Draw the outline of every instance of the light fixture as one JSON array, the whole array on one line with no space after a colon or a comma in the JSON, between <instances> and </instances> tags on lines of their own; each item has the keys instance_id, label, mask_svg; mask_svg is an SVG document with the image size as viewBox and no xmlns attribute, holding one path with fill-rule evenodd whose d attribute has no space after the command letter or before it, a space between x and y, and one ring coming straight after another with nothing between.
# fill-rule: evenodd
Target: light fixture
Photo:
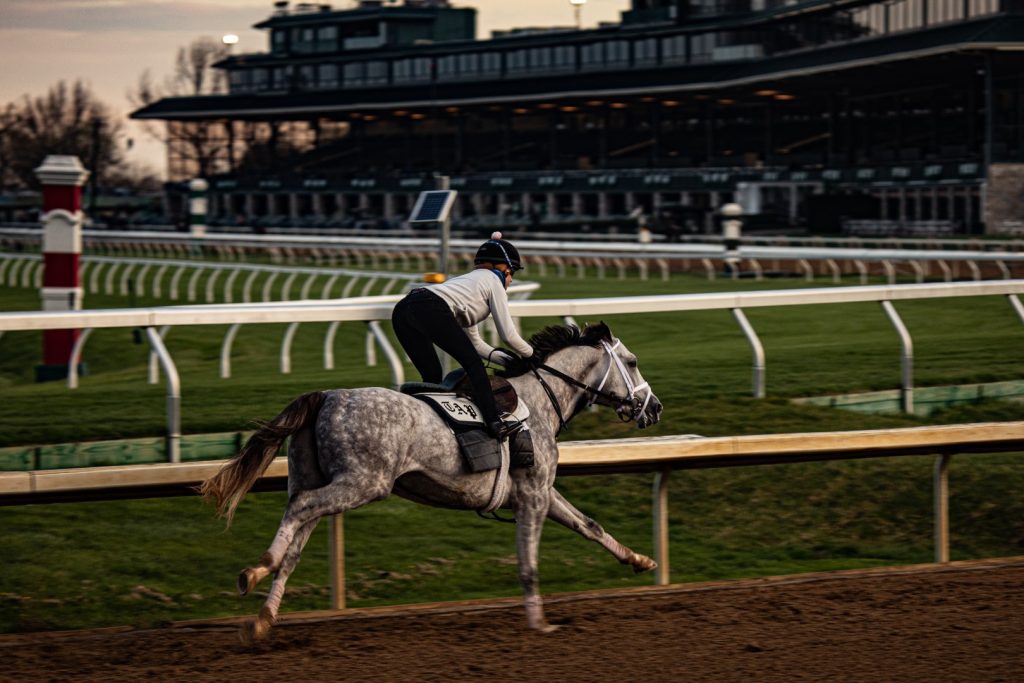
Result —
<instances>
[{"instance_id":1,"label":"light fixture","mask_svg":"<svg viewBox=\"0 0 1024 683\"><path fill-rule=\"evenodd\" d=\"M222 36L222 43L227 46L233 46L239 42L239 37L235 34L226 34Z\"/></svg>"},{"instance_id":2,"label":"light fixture","mask_svg":"<svg viewBox=\"0 0 1024 683\"><path fill-rule=\"evenodd\" d=\"M407 116L409 112L405 110L395 110L392 114L396 117L402 117Z\"/></svg>"},{"instance_id":3,"label":"light fixture","mask_svg":"<svg viewBox=\"0 0 1024 683\"><path fill-rule=\"evenodd\" d=\"M770 89L766 89L762 90L759 90L754 93L757 97L758 96L770 97L778 94L778 91Z\"/></svg>"},{"instance_id":4,"label":"light fixture","mask_svg":"<svg viewBox=\"0 0 1024 683\"><path fill-rule=\"evenodd\" d=\"M580 109L578 107L570 105L565 106L561 107L561 111L567 113L571 113L576 112Z\"/></svg>"},{"instance_id":5,"label":"light fixture","mask_svg":"<svg viewBox=\"0 0 1024 683\"><path fill-rule=\"evenodd\" d=\"M411 119L416 120L422 120L426 118L426 115L422 113L414 113L411 115Z\"/></svg>"},{"instance_id":6,"label":"light fixture","mask_svg":"<svg viewBox=\"0 0 1024 683\"><path fill-rule=\"evenodd\" d=\"M609 105L612 109L623 109L627 108L628 105L626 103L618 102L614 102Z\"/></svg>"},{"instance_id":7,"label":"light fixture","mask_svg":"<svg viewBox=\"0 0 1024 683\"><path fill-rule=\"evenodd\" d=\"M736 103L736 100L729 98L722 98L716 101L719 102L717 103L724 105L731 105Z\"/></svg>"},{"instance_id":8,"label":"light fixture","mask_svg":"<svg viewBox=\"0 0 1024 683\"><path fill-rule=\"evenodd\" d=\"M525 108L514 108L513 112L520 115L529 113L529 110Z\"/></svg>"},{"instance_id":9,"label":"light fixture","mask_svg":"<svg viewBox=\"0 0 1024 683\"><path fill-rule=\"evenodd\" d=\"M596 107L598 107L603 105L603 101L599 100L591 100L586 102L587 106Z\"/></svg>"},{"instance_id":10,"label":"light fixture","mask_svg":"<svg viewBox=\"0 0 1024 683\"><path fill-rule=\"evenodd\" d=\"M666 107L678 107L680 104L680 102L675 100L664 100L663 102L662 100L662 105Z\"/></svg>"},{"instance_id":11,"label":"light fixture","mask_svg":"<svg viewBox=\"0 0 1024 683\"><path fill-rule=\"evenodd\" d=\"M459 111L459 107L453 106L448 106L450 107L446 107L445 111L448 113L458 113Z\"/></svg>"},{"instance_id":12,"label":"light fixture","mask_svg":"<svg viewBox=\"0 0 1024 683\"><path fill-rule=\"evenodd\" d=\"M569 0L571 6L573 7L577 31L581 29L582 21L581 14L582 6L586 4L587 0Z\"/></svg>"},{"instance_id":13,"label":"light fixture","mask_svg":"<svg viewBox=\"0 0 1024 683\"><path fill-rule=\"evenodd\" d=\"M553 109L557 106L553 103L542 103L538 105L539 110L540 109Z\"/></svg>"},{"instance_id":14,"label":"light fixture","mask_svg":"<svg viewBox=\"0 0 1024 683\"><path fill-rule=\"evenodd\" d=\"M782 101L790 101L796 99L794 95L780 93L775 95L774 99Z\"/></svg>"}]
</instances>

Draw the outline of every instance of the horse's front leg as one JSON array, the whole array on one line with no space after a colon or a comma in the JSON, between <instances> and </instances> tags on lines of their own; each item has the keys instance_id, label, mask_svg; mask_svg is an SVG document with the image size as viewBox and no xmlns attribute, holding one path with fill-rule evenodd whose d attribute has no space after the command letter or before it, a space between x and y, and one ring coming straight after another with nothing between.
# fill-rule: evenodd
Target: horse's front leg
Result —
<instances>
[{"instance_id":1,"label":"horse's front leg","mask_svg":"<svg viewBox=\"0 0 1024 683\"><path fill-rule=\"evenodd\" d=\"M545 618L539 587L538 558L540 537L549 504L547 496L542 491L530 496L515 507L518 569L519 578L524 592L528 624L530 628L546 633L556 630L557 626L549 625Z\"/></svg>"},{"instance_id":2,"label":"horse's front leg","mask_svg":"<svg viewBox=\"0 0 1024 683\"><path fill-rule=\"evenodd\" d=\"M606 549L622 563L632 565L635 574L656 568L658 564L649 557L637 553L622 544L604 530L599 523L580 512L556 490L552 487L550 491L550 502L547 516L554 521L578 533L586 539L597 542Z\"/></svg>"}]
</instances>

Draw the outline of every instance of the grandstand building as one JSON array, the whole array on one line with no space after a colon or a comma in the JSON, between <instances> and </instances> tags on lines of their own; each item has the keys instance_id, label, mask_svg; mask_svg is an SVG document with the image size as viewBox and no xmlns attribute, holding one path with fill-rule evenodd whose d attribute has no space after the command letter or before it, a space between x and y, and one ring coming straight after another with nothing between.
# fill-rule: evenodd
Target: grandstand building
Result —
<instances>
[{"instance_id":1,"label":"grandstand building","mask_svg":"<svg viewBox=\"0 0 1024 683\"><path fill-rule=\"evenodd\" d=\"M399 222L436 173L447 175L460 194L454 216L463 227L502 224L539 230L560 224L621 225L639 209L663 218L667 231L710 230L715 209L733 198L744 206L752 225L803 226L815 231L899 230L905 233L998 233L1019 230L1024 216L1024 0L634 0L619 22L592 29L545 27L504 31L476 39L476 9L450 6L446 0L365 0L347 8L278 2L271 16L255 26L268 32L269 46L265 53L232 55L218 65L228 74L229 92L211 96L167 98L135 112L132 117L167 121L172 181L203 175L211 181L210 214L214 224L341 226L360 220Z\"/></svg>"}]
</instances>

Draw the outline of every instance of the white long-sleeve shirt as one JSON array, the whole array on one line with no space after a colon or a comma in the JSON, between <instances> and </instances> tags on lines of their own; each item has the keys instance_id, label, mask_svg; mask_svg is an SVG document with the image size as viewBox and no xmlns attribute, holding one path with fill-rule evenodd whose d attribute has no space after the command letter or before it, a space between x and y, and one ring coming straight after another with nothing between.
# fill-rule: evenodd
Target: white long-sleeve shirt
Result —
<instances>
[{"instance_id":1,"label":"white long-sleeve shirt","mask_svg":"<svg viewBox=\"0 0 1024 683\"><path fill-rule=\"evenodd\" d=\"M479 356L487 359L494 350L480 335L477 325L491 315L494 320L500 338L512 349L523 358L533 356L533 349L518 333L510 315L504 281L498 278L494 271L485 269L476 269L464 275L458 276L439 284L429 285L429 290L438 296L449 305L457 322L464 328Z\"/></svg>"}]
</instances>

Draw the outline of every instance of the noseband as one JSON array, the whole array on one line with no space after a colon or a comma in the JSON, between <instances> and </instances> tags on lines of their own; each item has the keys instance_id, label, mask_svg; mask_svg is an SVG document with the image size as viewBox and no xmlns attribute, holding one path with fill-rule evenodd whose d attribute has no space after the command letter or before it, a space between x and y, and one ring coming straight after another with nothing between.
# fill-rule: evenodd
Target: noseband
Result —
<instances>
[{"instance_id":1,"label":"noseband","mask_svg":"<svg viewBox=\"0 0 1024 683\"><path fill-rule=\"evenodd\" d=\"M588 394L589 398L587 405L598 403L615 408L617 413L623 421L630 421L645 410L652 396L648 381L638 385L634 384L623 362L614 352L621 344L621 340L615 340L614 345L604 340L600 341L609 358L609 362L599 385L595 388L545 364L533 369L535 375L547 394L558 416L560 423L559 433L565 429L567 425L555 396L537 369L541 369L582 390ZM603 390L613 367L617 368L629 393L622 396ZM646 395L642 400L638 393L646 389Z\"/></svg>"}]
</instances>

